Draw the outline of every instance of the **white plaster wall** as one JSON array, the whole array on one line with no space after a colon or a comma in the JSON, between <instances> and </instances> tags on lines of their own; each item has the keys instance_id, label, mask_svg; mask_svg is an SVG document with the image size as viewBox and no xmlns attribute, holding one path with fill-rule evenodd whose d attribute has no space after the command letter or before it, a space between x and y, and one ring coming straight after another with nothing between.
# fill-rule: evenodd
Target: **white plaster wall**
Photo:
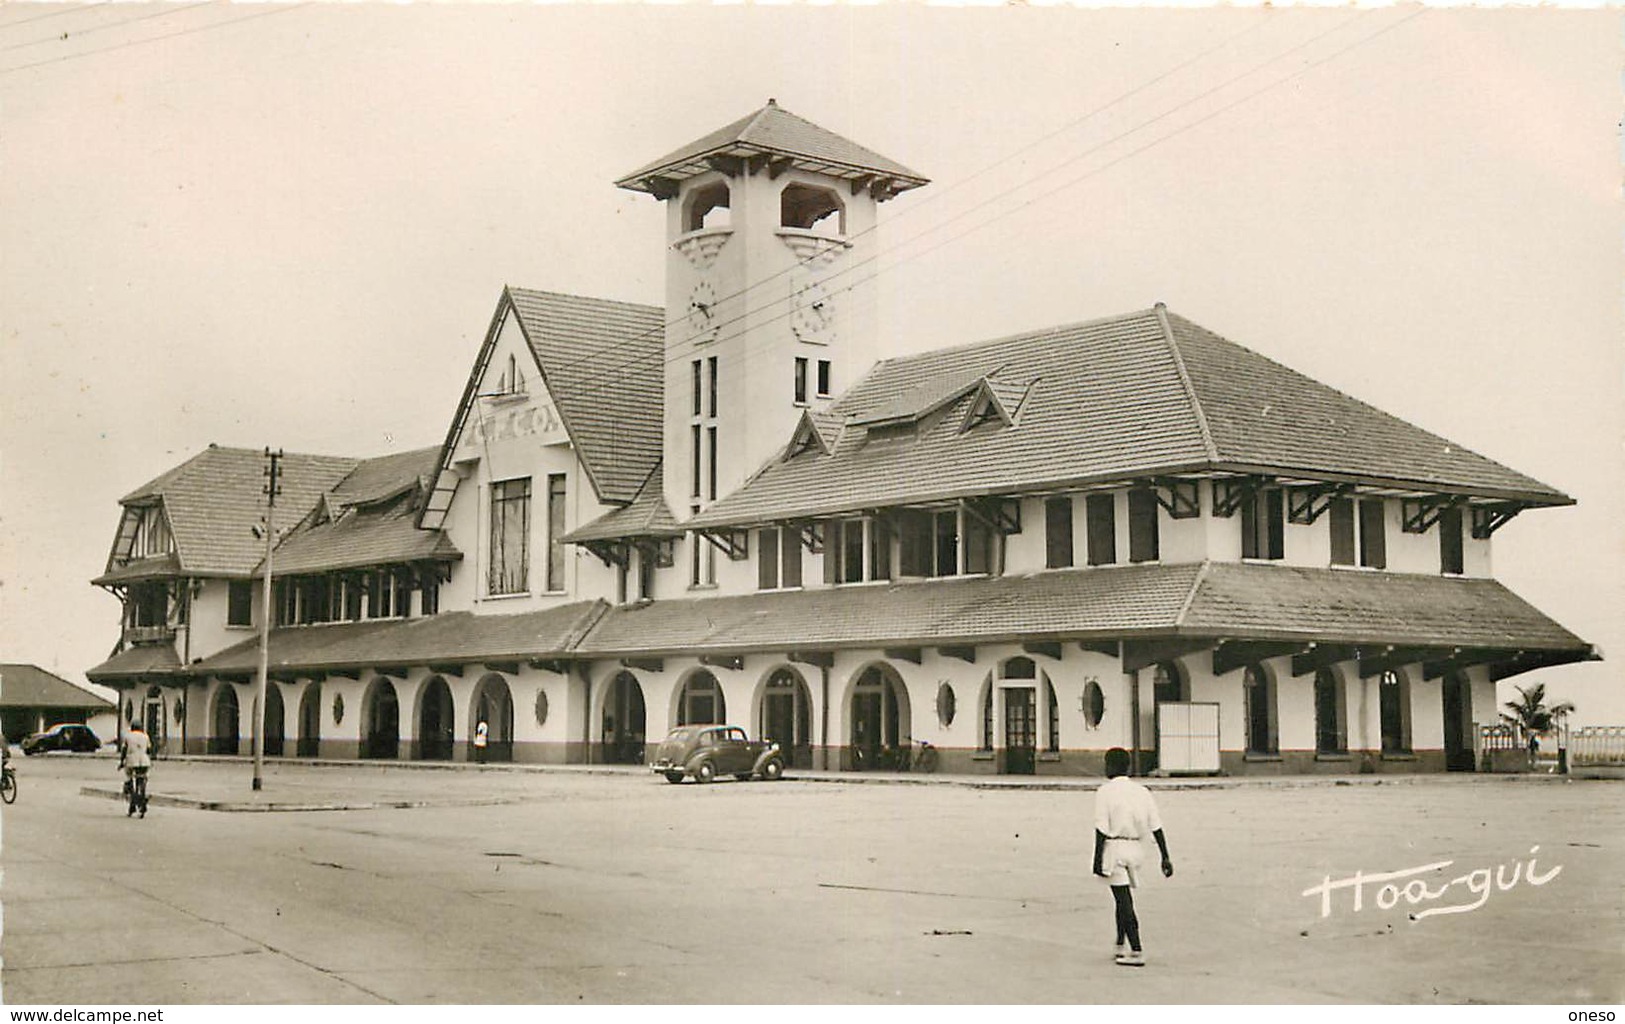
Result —
<instances>
[{"instance_id":1,"label":"white plaster wall","mask_svg":"<svg viewBox=\"0 0 1625 1024\"><path fill-rule=\"evenodd\" d=\"M1045 500L1040 497L1027 497L1019 501L1022 531L1005 537L1005 573L1010 574L1023 574L1041 571L1046 568L1047 544L1045 513ZM1074 549L1075 561L1079 549L1075 542ZM1075 524L1077 511L1074 503L1073 518Z\"/></svg>"},{"instance_id":2,"label":"white plaster wall","mask_svg":"<svg viewBox=\"0 0 1625 1024\"><path fill-rule=\"evenodd\" d=\"M1241 541L1241 520L1239 512L1227 518L1212 516L1213 502L1213 484L1205 480L1200 483L1201 499L1203 503L1204 515L1200 521L1205 527L1207 536L1206 543L1208 558L1214 561L1240 561L1242 548Z\"/></svg>"},{"instance_id":3,"label":"white plaster wall","mask_svg":"<svg viewBox=\"0 0 1625 1024\"><path fill-rule=\"evenodd\" d=\"M1384 500L1384 512L1387 552L1387 571L1438 575L1441 568L1439 528L1436 524L1420 535L1403 531L1403 515L1402 502L1395 500Z\"/></svg>"},{"instance_id":4,"label":"white plaster wall","mask_svg":"<svg viewBox=\"0 0 1625 1024\"><path fill-rule=\"evenodd\" d=\"M1471 514L1463 514L1463 575L1475 578L1488 578L1493 575L1492 544L1492 538L1476 539L1471 536Z\"/></svg>"},{"instance_id":5,"label":"white plaster wall","mask_svg":"<svg viewBox=\"0 0 1625 1024\"><path fill-rule=\"evenodd\" d=\"M256 627L230 627L226 625L229 595L229 581L222 579L204 579L199 582L198 589L192 599L187 640L183 642L177 637L177 653L185 662L206 657L257 635ZM257 624L259 589L256 585L254 609Z\"/></svg>"},{"instance_id":6,"label":"white plaster wall","mask_svg":"<svg viewBox=\"0 0 1625 1024\"><path fill-rule=\"evenodd\" d=\"M1438 750L1443 748L1443 678L1424 679L1421 665L1406 666L1411 696L1411 741L1413 750ZM1478 714L1478 694L1474 694L1474 716Z\"/></svg>"},{"instance_id":7,"label":"white plaster wall","mask_svg":"<svg viewBox=\"0 0 1625 1024\"><path fill-rule=\"evenodd\" d=\"M1186 564L1205 560L1208 551L1207 506L1202 506L1202 516L1186 519L1175 519L1158 505L1160 562L1167 564ZM1199 489L1197 500L1201 501L1201 493Z\"/></svg>"},{"instance_id":8,"label":"white plaster wall","mask_svg":"<svg viewBox=\"0 0 1625 1024\"><path fill-rule=\"evenodd\" d=\"M1330 518L1329 514L1320 517L1315 523L1306 525L1286 521L1283 534L1283 561L1288 564L1309 567L1327 567L1331 562ZM1239 545L1241 517L1239 513L1230 520L1235 530Z\"/></svg>"}]
</instances>

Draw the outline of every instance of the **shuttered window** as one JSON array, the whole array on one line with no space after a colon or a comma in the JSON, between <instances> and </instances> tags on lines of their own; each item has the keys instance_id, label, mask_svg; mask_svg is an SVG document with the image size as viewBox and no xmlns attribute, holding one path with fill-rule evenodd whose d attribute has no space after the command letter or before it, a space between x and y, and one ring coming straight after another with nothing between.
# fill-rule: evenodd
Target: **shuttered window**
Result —
<instances>
[{"instance_id":1,"label":"shuttered window","mask_svg":"<svg viewBox=\"0 0 1625 1024\"><path fill-rule=\"evenodd\" d=\"M1046 549L1046 567L1051 568L1071 567L1074 563L1073 528L1073 511L1071 499L1064 497L1046 499L1045 506Z\"/></svg>"},{"instance_id":2,"label":"shuttered window","mask_svg":"<svg viewBox=\"0 0 1625 1024\"><path fill-rule=\"evenodd\" d=\"M1382 499L1364 499L1359 502L1360 541L1360 565L1367 567L1381 569L1386 567L1384 516L1384 504Z\"/></svg>"},{"instance_id":3,"label":"shuttered window","mask_svg":"<svg viewBox=\"0 0 1625 1024\"><path fill-rule=\"evenodd\" d=\"M1114 496L1109 494L1097 494L1086 497L1087 543L1089 565L1106 565L1116 563L1115 544L1115 505Z\"/></svg>"},{"instance_id":4,"label":"shuttered window","mask_svg":"<svg viewBox=\"0 0 1625 1024\"><path fill-rule=\"evenodd\" d=\"M1154 491L1147 489L1130 491L1128 498L1130 554L1130 562L1156 561L1159 556L1158 505Z\"/></svg>"}]
</instances>

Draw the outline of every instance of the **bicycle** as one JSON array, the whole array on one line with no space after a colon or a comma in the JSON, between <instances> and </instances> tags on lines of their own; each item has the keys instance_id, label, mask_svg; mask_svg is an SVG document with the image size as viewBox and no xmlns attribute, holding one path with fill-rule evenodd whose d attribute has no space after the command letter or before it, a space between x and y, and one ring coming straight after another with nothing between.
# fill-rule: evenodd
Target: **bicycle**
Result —
<instances>
[{"instance_id":1,"label":"bicycle","mask_svg":"<svg viewBox=\"0 0 1625 1024\"><path fill-rule=\"evenodd\" d=\"M920 750L913 758L912 770L924 773L932 773L936 771L938 763L938 753L935 747L927 741L917 740Z\"/></svg>"},{"instance_id":2,"label":"bicycle","mask_svg":"<svg viewBox=\"0 0 1625 1024\"><path fill-rule=\"evenodd\" d=\"M0 774L0 798L7 804L15 803L18 792L18 785L15 771L8 758Z\"/></svg>"},{"instance_id":3,"label":"bicycle","mask_svg":"<svg viewBox=\"0 0 1625 1024\"><path fill-rule=\"evenodd\" d=\"M127 817L135 815L139 812L141 818L145 817L148 805L147 788L147 779L148 769L144 767L131 768L131 777L126 780L125 787L125 794L128 798Z\"/></svg>"}]
</instances>

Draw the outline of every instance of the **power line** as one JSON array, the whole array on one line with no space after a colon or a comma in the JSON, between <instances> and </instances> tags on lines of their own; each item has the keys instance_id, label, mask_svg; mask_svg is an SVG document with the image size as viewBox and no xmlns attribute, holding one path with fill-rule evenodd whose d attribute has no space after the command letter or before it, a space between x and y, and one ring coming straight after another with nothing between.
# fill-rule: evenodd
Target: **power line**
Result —
<instances>
[{"instance_id":1,"label":"power line","mask_svg":"<svg viewBox=\"0 0 1625 1024\"><path fill-rule=\"evenodd\" d=\"M17 43L0 48L0 52L64 41L112 28L122 27L155 18L164 17L218 2L218 0L200 0L196 2L176 7L167 7L158 11L131 18L105 23L43 39Z\"/></svg>"},{"instance_id":2,"label":"power line","mask_svg":"<svg viewBox=\"0 0 1625 1024\"><path fill-rule=\"evenodd\" d=\"M149 38L130 41L73 54L63 55L23 65L0 69L0 76L28 70L59 62L73 60L211 30L292 11L308 6L314 0L303 0L299 2L283 5L242 17L223 20Z\"/></svg>"},{"instance_id":3,"label":"power line","mask_svg":"<svg viewBox=\"0 0 1625 1024\"><path fill-rule=\"evenodd\" d=\"M8 22L0 23L0 30L30 23L82 12L82 11L108 4L112 0L95 0L95 2L82 4L60 10L56 10Z\"/></svg>"}]
</instances>

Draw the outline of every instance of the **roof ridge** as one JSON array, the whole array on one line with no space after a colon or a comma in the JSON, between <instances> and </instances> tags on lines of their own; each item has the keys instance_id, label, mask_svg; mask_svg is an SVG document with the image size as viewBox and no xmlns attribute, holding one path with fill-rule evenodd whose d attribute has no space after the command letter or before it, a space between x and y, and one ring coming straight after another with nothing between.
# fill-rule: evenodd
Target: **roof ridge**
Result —
<instances>
[{"instance_id":1,"label":"roof ridge","mask_svg":"<svg viewBox=\"0 0 1625 1024\"><path fill-rule=\"evenodd\" d=\"M663 318L666 306L639 302L631 300L588 295L545 289L531 288L510 283L505 283L504 288L511 293L522 293L527 295L552 297L610 304L635 308L643 311L659 313Z\"/></svg>"},{"instance_id":2,"label":"roof ridge","mask_svg":"<svg viewBox=\"0 0 1625 1024\"><path fill-rule=\"evenodd\" d=\"M1155 313L1155 306L1128 312L1027 330L999 336L938 347L918 352L889 357L876 363L875 368L884 365L906 365L921 360L965 351L979 347L1022 341L1038 340L1064 332L1110 324L1123 323Z\"/></svg>"},{"instance_id":3,"label":"roof ridge","mask_svg":"<svg viewBox=\"0 0 1625 1024\"><path fill-rule=\"evenodd\" d=\"M1210 560L1204 559L1199 565L1192 582L1190 590L1183 601L1174 619L1174 626L1176 630L1183 626L1197 595L1206 579L1212 564Z\"/></svg>"},{"instance_id":4,"label":"roof ridge","mask_svg":"<svg viewBox=\"0 0 1625 1024\"><path fill-rule=\"evenodd\" d=\"M1205 412L1198 396L1176 339L1173 334L1168 311L1164 303L1159 301L1154 307L1162 331L1172 357L1182 386L1190 402L1206 452L1211 460L1218 462L1218 451Z\"/></svg>"}]
</instances>

